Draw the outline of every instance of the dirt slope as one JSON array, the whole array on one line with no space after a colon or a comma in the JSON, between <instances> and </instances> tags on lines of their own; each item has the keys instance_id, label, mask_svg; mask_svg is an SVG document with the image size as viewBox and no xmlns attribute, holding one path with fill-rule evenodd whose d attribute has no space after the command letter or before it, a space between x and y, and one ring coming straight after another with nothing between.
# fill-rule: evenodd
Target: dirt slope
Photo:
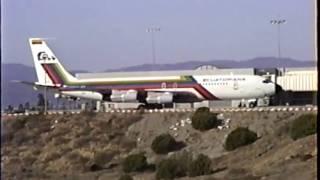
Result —
<instances>
[{"instance_id":1,"label":"dirt slope","mask_svg":"<svg viewBox=\"0 0 320 180\"><path fill-rule=\"evenodd\" d=\"M279 179L316 179L316 134L294 141L288 137L288 124L295 118L305 112L235 112L233 113L224 113L220 118L229 121L228 128L214 129L204 132L197 131L192 128L190 122L191 113L115 114L102 114L85 113L77 115L71 115L31 116L26 118L10 119L3 122L2 143L1 153L2 157L2 173L6 179L118 179L122 172L119 164L124 157L131 153L145 151L149 163L156 163L162 159L179 152L170 153L166 156L155 155L150 148L151 143L155 136L168 131L179 141L183 141L186 145L181 151L188 151L195 155L202 153L206 154L212 159L213 167L216 173L207 176L192 178L185 177L180 179ZM228 133L240 126L246 126L257 133L259 138L255 143L229 152L225 151L223 147L224 141ZM155 172L145 172L143 173L133 173L134 179L154 179Z\"/></svg>"}]
</instances>

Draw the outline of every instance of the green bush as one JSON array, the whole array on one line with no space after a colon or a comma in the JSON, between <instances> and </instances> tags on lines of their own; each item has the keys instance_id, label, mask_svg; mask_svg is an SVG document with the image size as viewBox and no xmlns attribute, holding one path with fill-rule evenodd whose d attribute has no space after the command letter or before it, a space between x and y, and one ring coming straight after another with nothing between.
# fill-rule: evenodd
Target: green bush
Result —
<instances>
[{"instance_id":1,"label":"green bush","mask_svg":"<svg viewBox=\"0 0 320 180\"><path fill-rule=\"evenodd\" d=\"M181 165L178 159L173 158L169 158L162 161L157 165L156 178L159 179L173 179L178 177L182 177L186 175L186 170L183 166L179 166Z\"/></svg>"},{"instance_id":2,"label":"green bush","mask_svg":"<svg viewBox=\"0 0 320 180\"><path fill-rule=\"evenodd\" d=\"M27 118L24 117L22 118L13 119L9 127L11 129L14 131L17 131L24 128L27 121Z\"/></svg>"},{"instance_id":3,"label":"green bush","mask_svg":"<svg viewBox=\"0 0 320 180\"><path fill-rule=\"evenodd\" d=\"M192 177L209 174L212 173L211 166L211 160L206 156L202 154L200 154L194 161L192 158L192 154L191 154L187 152L183 152L183 153L174 155L169 158L162 161L157 165L156 178L159 179L172 179L185 176L188 175Z\"/></svg>"},{"instance_id":4,"label":"green bush","mask_svg":"<svg viewBox=\"0 0 320 180\"><path fill-rule=\"evenodd\" d=\"M133 180L133 179L130 175L126 174L124 174L118 179L121 180Z\"/></svg>"},{"instance_id":5,"label":"green bush","mask_svg":"<svg viewBox=\"0 0 320 180\"><path fill-rule=\"evenodd\" d=\"M83 111L80 113L81 117L85 117L92 118L96 116L98 114L92 110L86 110L84 111Z\"/></svg>"},{"instance_id":6,"label":"green bush","mask_svg":"<svg viewBox=\"0 0 320 180\"><path fill-rule=\"evenodd\" d=\"M201 107L200 109L199 107L193 115L192 118L192 124L193 128L201 131L210 130L208 129L216 128L219 124L219 122L217 118L217 114L211 113L207 107Z\"/></svg>"},{"instance_id":7,"label":"green bush","mask_svg":"<svg viewBox=\"0 0 320 180\"><path fill-rule=\"evenodd\" d=\"M104 166L105 164L109 162L113 159L114 153L112 152L97 152L94 154L93 161L94 163L100 166Z\"/></svg>"},{"instance_id":8,"label":"green bush","mask_svg":"<svg viewBox=\"0 0 320 180\"><path fill-rule=\"evenodd\" d=\"M171 151L175 150L177 143L173 137L169 134L162 134L158 136L152 141L151 148L155 153L160 154L165 154Z\"/></svg>"},{"instance_id":9,"label":"green bush","mask_svg":"<svg viewBox=\"0 0 320 180\"><path fill-rule=\"evenodd\" d=\"M122 163L122 167L124 172L140 172L146 170L148 166L146 159L146 158L143 153L138 153L140 154L136 154L130 155L124 159L124 161Z\"/></svg>"},{"instance_id":10,"label":"green bush","mask_svg":"<svg viewBox=\"0 0 320 180\"><path fill-rule=\"evenodd\" d=\"M256 141L257 139L257 135L255 132L251 131L247 128L242 127L238 127L238 128L232 131L228 136L226 140L225 147L226 150L230 151L242 146L244 146L252 143Z\"/></svg>"},{"instance_id":11,"label":"green bush","mask_svg":"<svg viewBox=\"0 0 320 180\"><path fill-rule=\"evenodd\" d=\"M314 114L305 114L300 116L291 123L290 130L290 134L291 138L295 140L301 138L305 137L312 134L316 133L316 126L317 116Z\"/></svg>"},{"instance_id":12,"label":"green bush","mask_svg":"<svg viewBox=\"0 0 320 180\"><path fill-rule=\"evenodd\" d=\"M212 173L211 162L210 158L208 156L201 154L193 161L192 161L189 167L189 176L192 177L198 176L205 175Z\"/></svg>"},{"instance_id":13,"label":"green bush","mask_svg":"<svg viewBox=\"0 0 320 180\"><path fill-rule=\"evenodd\" d=\"M199 109L198 107L195 113L208 112L210 112L210 109L207 107L200 107Z\"/></svg>"}]
</instances>

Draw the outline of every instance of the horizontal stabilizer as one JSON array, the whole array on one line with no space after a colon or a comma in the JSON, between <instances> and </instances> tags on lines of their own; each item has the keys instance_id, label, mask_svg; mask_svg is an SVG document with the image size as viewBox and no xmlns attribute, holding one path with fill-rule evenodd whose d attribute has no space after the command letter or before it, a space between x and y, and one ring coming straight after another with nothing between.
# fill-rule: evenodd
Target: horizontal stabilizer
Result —
<instances>
[{"instance_id":1,"label":"horizontal stabilizer","mask_svg":"<svg viewBox=\"0 0 320 180\"><path fill-rule=\"evenodd\" d=\"M31 86L36 90L45 90L43 89L47 88L47 90L51 91L58 92L58 89L56 87L50 86L46 86L42 85L32 82L27 81L15 80L10 81L13 83L19 83L24 84L30 86Z\"/></svg>"}]
</instances>

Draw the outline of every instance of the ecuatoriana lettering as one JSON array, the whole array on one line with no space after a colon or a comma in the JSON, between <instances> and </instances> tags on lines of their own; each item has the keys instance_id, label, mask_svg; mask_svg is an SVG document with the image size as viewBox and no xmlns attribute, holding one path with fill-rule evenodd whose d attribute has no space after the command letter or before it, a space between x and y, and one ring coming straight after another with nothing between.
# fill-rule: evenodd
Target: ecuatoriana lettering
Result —
<instances>
[{"instance_id":1,"label":"ecuatoriana lettering","mask_svg":"<svg viewBox=\"0 0 320 180\"><path fill-rule=\"evenodd\" d=\"M204 77L203 82L210 82L225 81L245 81L246 79L242 77L243 78L231 78L227 77L229 78L205 78Z\"/></svg>"}]
</instances>

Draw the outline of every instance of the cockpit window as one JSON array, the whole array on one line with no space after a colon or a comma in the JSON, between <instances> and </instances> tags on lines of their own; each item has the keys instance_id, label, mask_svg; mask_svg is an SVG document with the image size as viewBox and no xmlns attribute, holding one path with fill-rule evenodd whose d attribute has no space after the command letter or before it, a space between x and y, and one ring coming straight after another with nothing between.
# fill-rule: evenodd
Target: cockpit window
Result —
<instances>
[{"instance_id":1,"label":"cockpit window","mask_svg":"<svg viewBox=\"0 0 320 180\"><path fill-rule=\"evenodd\" d=\"M272 83L272 81L268 79L266 79L262 81L264 82L262 83Z\"/></svg>"}]
</instances>

